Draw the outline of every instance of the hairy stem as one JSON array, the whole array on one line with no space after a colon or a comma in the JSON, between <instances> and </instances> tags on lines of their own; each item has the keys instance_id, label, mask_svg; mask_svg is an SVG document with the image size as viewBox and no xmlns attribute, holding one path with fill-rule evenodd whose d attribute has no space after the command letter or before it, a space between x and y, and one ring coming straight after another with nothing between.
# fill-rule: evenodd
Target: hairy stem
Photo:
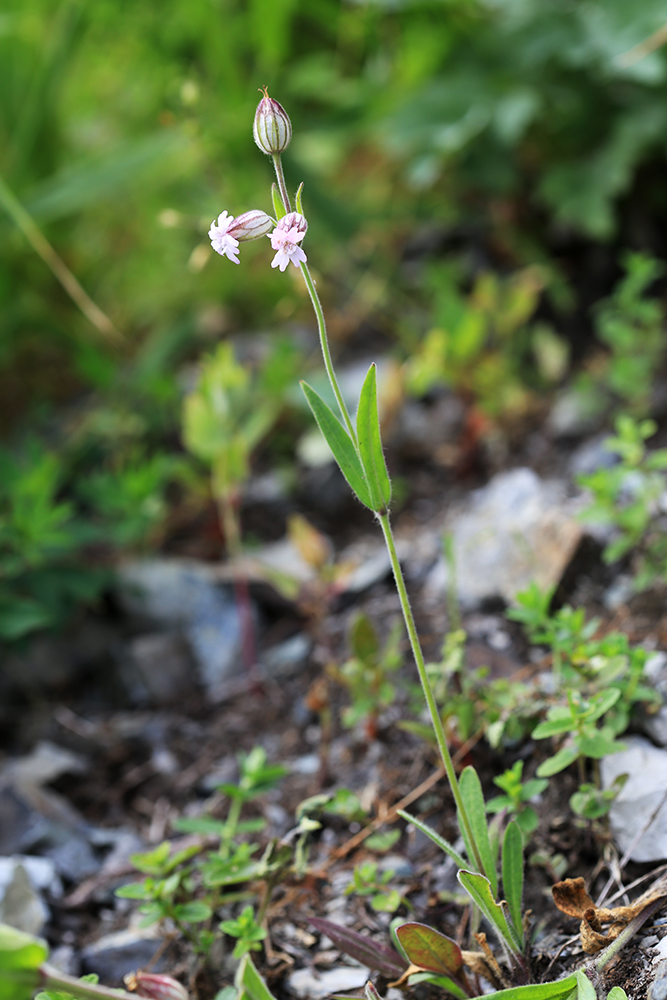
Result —
<instances>
[{"instance_id":1,"label":"hairy stem","mask_svg":"<svg viewBox=\"0 0 667 1000\"><path fill-rule=\"evenodd\" d=\"M279 191L286 213L292 212L290 200L285 180L280 154L274 154L272 158L275 170Z\"/></svg>"},{"instance_id":2,"label":"hairy stem","mask_svg":"<svg viewBox=\"0 0 667 1000\"><path fill-rule=\"evenodd\" d=\"M83 983L79 980L64 973L52 966L45 963L40 967L39 972L43 989L63 993L68 993L82 1000L136 1000L136 995L125 991L90 983Z\"/></svg>"},{"instance_id":3,"label":"hairy stem","mask_svg":"<svg viewBox=\"0 0 667 1000\"><path fill-rule=\"evenodd\" d=\"M315 285L307 265L302 262L301 269L304 279L316 316L322 353L326 371L349 435L356 447L357 441L356 433L345 403L334 369L329 347L324 314Z\"/></svg>"},{"instance_id":4,"label":"hairy stem","mask_svg":"<svg viewBox=\"0 0 667 1000\"><path fill-rule=\"evenodd\" d=\"M442 761L467 839L475 855L473 859L480 873L484 873L484 866L479 854L467 811L460 793L457 777L448 747L442 723L428 675L418 634L395 544L388 513L377 515L382 529L389 554L396 585L411 646Z\"/></svg>"}]
</instances>

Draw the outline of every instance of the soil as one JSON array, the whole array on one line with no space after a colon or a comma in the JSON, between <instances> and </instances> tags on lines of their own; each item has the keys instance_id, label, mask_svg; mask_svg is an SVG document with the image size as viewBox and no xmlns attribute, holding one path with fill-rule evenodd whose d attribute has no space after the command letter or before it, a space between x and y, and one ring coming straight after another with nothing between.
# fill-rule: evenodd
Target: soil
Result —
<instances>
[{"instance_id":1,"label":"soil","mask_svg":"<svg viewBox=\"0 0 667 1000\"><path fill-rule=\"evenodd\" d=\"M178 836L171 825L178 816L205 812L224 818L226 800L205 780L221 763L228 771L219 781L234 781L234 756L261 743L270 760L291 766L280 786L246 808L244 816L262 815L267 823L262 839L285 836L301 801L335 787L355 791L371 822L427 783L408 809L452 842L457 840L455 814L445 780L432 781L439 765L432 746L401 728L417 678L408 653L396 681L397 701L372 724L345 730L339 721L348 696L326 673L327 662L342 662L347 654L346 634L352 613L363 608L383 633L400 610L391 580L383 579L353 601L336 598L315 608L310 618L285 605L265 605L260 650L305 630L315 640L310 658L300 673L277 680L246 675L214 706L197 690L173 708L136 708L98 671L36 694L19 693L4 742L7 757L28 751L37 739L47 739L82 756L89 763L85 775L61 777L50 785L96 827L135 830L148 846ZM378 857L354 840L364 824L322 815L322 829L312 836L307 873L289 874L275 887L268 910L270 936L265 951L254 955L277 998L292 998L288 982L292 970L342 964L338 950L315 932L311 918L346 913L351 926L388 945L390 915L373 910L367 898L344 894L356 864ZM558 878L583 876L593 898L619 858L604 823L577 821L567 803L578 781L566 772L550 783L541 803L526 872L525 902L531 912L535 974L551 981L583 961L576 925L553 906L550 887ZM449 467L394 457L394 472L410 482L411 496L395 519L400 532L418 531L498 468L526 464L552 477L564 469L573 444L550 441L537 423L532 431L507 437L499 453L473 441ZM430 924L467 946L468 910L457 899L455 880L443 878L443 857L425 837L390 815L402 834L390 853L406 864L395 880L406 900L397 915ZM585 599L588 614L602 614L604 628L622 628L634 641L667 647L667 625L662 594L648 595L609 613L599 599L617 571L604 566L595 543L585 542L562 579L557 601ZM110 890L133 876L130 866L67 885L64 899L50 901L52 919L45 931L51 945L84 946L129 923L128 907L115 904ZM491 676L526 677L536 670L520 628L504 619L500 606L463 616L462 625L472 634L467 650L469 669L489 666ZM493 752L480 734L465 742L450 733L457 766L475 765L487 794L498 794L492 779L519 758L524 761L524 779L531 777L547 752L545 746L530 742ZM602 988L623 987L631 1000L644 1000L651 978L650 950L640 943L646 937L661 938L665 925L650 921L607 972ZM331 510L313 505L307 489L299 502L304 513L333 539L335 548L375 532L372 520L352 502ZM182 941L170 967L207 1000L234 976L229 960L202 970ZM179 528L167 543L167 551L207 558L219 556L220 542L207 514L197 524ZM436 656L448 624L445 611L420 605L420 580L411 580L415 608L427 656ZM281 535L286 513L250 508L243 515L254 536L271 540ZM482 616L496 619L511 640L508 649L493 648L477 627ZM97 623L122 633L121 615L111 602L97 614ZM628 864L621 875L624 885L651 873L651 865ZM160 753L166 749L174 761L161 769ZM420 999L440 995L421 986ZM388 984L380 977L380 994Z\"/></svg>"}]
</instances>

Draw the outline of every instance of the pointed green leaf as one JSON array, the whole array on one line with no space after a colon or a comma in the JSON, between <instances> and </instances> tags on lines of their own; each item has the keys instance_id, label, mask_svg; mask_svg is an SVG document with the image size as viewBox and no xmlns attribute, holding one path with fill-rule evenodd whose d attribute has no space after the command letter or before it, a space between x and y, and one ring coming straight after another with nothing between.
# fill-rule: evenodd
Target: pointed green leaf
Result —
<instances>
[{"instance_id":1,"label":"pointed green leaf","mask_svg":"<svg viewBox=\"0 0 667 1000\"><path fill-rule=\"evenodd\" d=\"M579 749L571 744L563 747L554 755L543 762L537 769L536 774L540 777L547 778L563 770L574 762L580 755Z\"/></svg>"},{"instance_id":2,"label":"pointed green leaf","mask_svg":"<svg viewBox=\"0 0 667 1000\"><path fill-rule=\"evenodd\" d=\"M533 984L505 989L489 994L482 998L474 998L474 1000L560 1000L560 998L569 998L572 993L577 990L577 978L574 974L566 978L554 982L539 984Z\"/></svg>"},{"instance_id":3,"label":"pointed green leaf","mask_svg":"<svg viewBox=\"0 0 667 1000\"><path fill-rule=\"evenodd\" d=\"M480 874L462 870L456 874L460 884L464 887L480 910L495 927L502 940L509 950L515 954L521 950L521 943L516 933L507 920L504 907L494 899L489 881L486 877Z\"/></svg>"},{"instance_id":4,"label":"pointed green leaf","mask_svg":"<svg viewBox=\"0 0 667 1000\"><path fill-rule=\"evenodd\" d=\"M484 872L490 883L492 892L495 897L498 888L496 868L496 859L491 847L487 823L485 802L481 785L477 773L473 767L467 766L462 773L459 782L460 793L464 803L471 826L476 845L484 867ZM465 843L469 857L474 859L475 855L471 844ZM465 828L459 819L459 825L465 842L466 838Z\"/></svg>"},{"instance_id":5,"label":"pointed green leaf","mask_svg":"<svg viewBox=\"0 0 667 1000\"><path fill-rule=\"evenodd\" d=\"M297 190L295 198L296 210L300 215L304 215L302 208L302 192L304 184L305 183L301 182Z\"/></svg>"},{"instance_id":6,"label":"pointed green leaf","mask_svg":"<svg viewBox=\"0 0 667 1000\"><path fill-rule=\"evenodd\" d=\"M274 210L276 221L278 221L285 216L286 210L284 206L277 186L275 182L273 182L271 191Z\"/></svg>"},{"instance_id":7,"label":"pointed green leaf","mask_svg":"<svg viewBox=\"0 0 667 1000\"><path fill-rule=\"evenodd\" d=\"M514 820L507 825L503 841L502 863L503 893L506 899L511 919L518 936L523 944L522 900L523 884L523 842L520 828Z\"/></svg>"},{"instance_id":8,"label":"pointed green leaf","mask_svg":"<svg viewBox=\"0 0 667 1000\"><path fill-rule=\"evenodd\" d=\"M357 433L359 449L373 502L373 509L379 512L385 511L391 501L391 487L382 447L377 398L376 364L371 364L361 391L357 414Z\"/></svg>"},{"instance_id":9,"label":"pointed green leaf","mask_svg":"<svg viewBox=\"0 0 667 1000\"><path fill-rule=\"evenodd\" d=\"M235 980L235 984L239 992L239 996L244 995L251 1000L275 1000L265 981L256 968L249 954L245 954L242 958L236 973Z\"/></svg>"},{"instance_id":10,"label":"pointed green leaf","mask_svg":"<svg viewBox=\"0 0 667 1000\"><path fill-rule=\"evenodd\" d=\"M576 973L577 986L578 988L577 1000L597 1000L597 994L595 988L583 969L578 969Z\"/></svg>"},{"instance_id":11,"label":"pointed green leaf","mask_svg":"<svg viewBox=\"0 0 667 1000\"><path fill-rule=\"evenodd\" d=\"M450 843L443 838L425 823L403 810L398 810L398 814L407 822L414 826L430 839L445 853L452 858L459 868L467 868L470 864L454 848Z\"/></svg>"},{"instance_id":12,"label":"pointed green leaf","mask_svg":"<svg viewBox=\"0 0 667 1000\"><path fill-rule=\"evenodd\" d=\"M416 922L408 922L396 928L396 934L410 962L424 970L438 974L456 977L463 965L462 953L456 942L429 926Z\"/></svg>"},{"instance_id":13,"label":"pointed green leaf","mask_svg":"<svg viewBox=\"0 0 667 1000\"><path fill-rule=\"evenodd\" d=\"M374 506L359 456L351 439L330 408L308 384L302 381L301 386L321 432L328 444L341 471L354 493L363 504L373 510Z\"/></svg>"}]
</instances>

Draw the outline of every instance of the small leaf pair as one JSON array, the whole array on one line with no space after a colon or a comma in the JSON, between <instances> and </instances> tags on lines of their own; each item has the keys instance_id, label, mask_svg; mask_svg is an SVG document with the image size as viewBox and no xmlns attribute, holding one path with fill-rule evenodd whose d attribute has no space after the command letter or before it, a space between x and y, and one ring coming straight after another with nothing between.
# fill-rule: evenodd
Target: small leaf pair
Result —
<instances>
[{"instance_id":1,"label":"small leaf pair","mask_svg":"<svg viewBox=\"0 0 667 1000\"><path fill-rule=\"evenodd\" d=\"M353 492L364 505L379 515L386 514L391 498L391 486L382 449L378 409L376 367L373 363L369 369L360 394L356 425L356 440L354 440L322 398L305 382L301 383L305 395L320 430L328 444L340 469Z\"/></svg>"}]
</instances>

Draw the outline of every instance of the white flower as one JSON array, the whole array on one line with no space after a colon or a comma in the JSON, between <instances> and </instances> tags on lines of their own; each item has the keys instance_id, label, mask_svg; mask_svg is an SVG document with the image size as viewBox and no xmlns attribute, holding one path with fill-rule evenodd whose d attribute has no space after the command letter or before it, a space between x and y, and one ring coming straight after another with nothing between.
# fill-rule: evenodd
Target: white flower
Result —
<instances>
[{"instance_id":1,"label":"white flower","mask_svg":"<svg viewBox=\"0 0 667 1000\"><path fill-rule=\"evenodd\" d=\"M229 231L232 227L234 222L234 217L228 215L226 210L219 215L216 225L215 219L212 223L208 234L213 248L220 255L225 256L236 264L239 264L238 254L239 240L232 236Z\"/></svg>"},{"instance_id":2,"label":"white flower","mask_svg":"<svg viewBox=\"0 0 667 1000\"><path fill-rule=\"evenodd\" d=\"M277 252L270 266L279 268L283 273L290 261L298 268L302 262L306 262L307 258L302 248L298 245L305 235L305 221L302 217L294 218L297 213L292 213L281 220L276 228L270 236L272 248ZM284 224L287 219L287 226Z\"/></svg>"}]
</instances>

